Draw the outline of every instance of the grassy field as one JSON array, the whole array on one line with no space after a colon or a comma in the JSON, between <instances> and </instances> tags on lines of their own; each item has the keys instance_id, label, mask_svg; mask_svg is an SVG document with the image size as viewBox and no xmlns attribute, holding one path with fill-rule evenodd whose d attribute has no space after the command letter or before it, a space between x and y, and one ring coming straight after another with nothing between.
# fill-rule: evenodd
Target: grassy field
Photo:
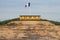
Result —
<instances>
[{"instance_id":1,"label":"grassy field","mask_svg":"<svg viewBox=\"0 0 60 40\"><path fill-rule=\"evenodd\" d=\"M19 18L16 18L8 20L0 21L0 25L4 25L12 21L24 21L19 19ZM49 20L43 19L41 19L36 21L40 21L47 21L52 23L56 25L60 25L60 22ZM27 21L35 21L37 20L24 20Z\"/></svg>"}]
</instances>

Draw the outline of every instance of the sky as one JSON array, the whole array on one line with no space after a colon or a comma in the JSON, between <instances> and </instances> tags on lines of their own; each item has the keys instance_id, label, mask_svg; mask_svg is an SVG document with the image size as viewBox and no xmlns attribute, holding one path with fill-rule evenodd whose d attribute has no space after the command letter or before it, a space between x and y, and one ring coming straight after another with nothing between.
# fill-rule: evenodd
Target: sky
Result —
<instances>
[{"instance_id":1,"label":"sky","mask_svg":"<svg viewBox=\"0 0 60 40\"><path fill-rule=\"evenodd\" d=\"M21 15L40 15L42 19L54 20L55 21L60 21L60 0L0 0L0 21L5 20L6 20L19 17ZM29 1L31 4L32 5L28 8L25 8L24 5L28 3Z\"/></svg>"}]
</instances>

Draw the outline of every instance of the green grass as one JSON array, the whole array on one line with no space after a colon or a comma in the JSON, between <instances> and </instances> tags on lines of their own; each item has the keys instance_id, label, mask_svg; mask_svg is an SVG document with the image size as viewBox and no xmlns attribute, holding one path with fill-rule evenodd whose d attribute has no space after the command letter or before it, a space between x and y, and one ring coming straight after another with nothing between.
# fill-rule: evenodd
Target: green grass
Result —
<instances>
[{"instance_id":1,"label":"green grass","mask_svg":"<svg viewBox=\"0 0 60 40\"><path fill-rule=\"evenodd\" d=\"M15 18L15 19L6 20L2 21L0 21L0 25L4 25L12 21L19 21L19 18Z\"/></svg>"},{"instance_id":2,"label":"green grass","mask_svg":"<svg viewBox=\"0 0 60 40\"><path fill-rule=\"evenodd\" d=\"M60 22L56 21L49 20L45 19L41 19L41 21L47 21L52 23L56 25L60 25Z\"/></svg>"},{"instance_id":3,"label":"green grass","mask_svg":"<svg viewBox=\"0 0 60 40\"><path fill-rule=\"evenodd\" d=\"M10 20L4 20L4 21L0 21L0 25L4 25L12 21L23 21L18 18L10 19ZM48 21L56 25L60 25L60 22L57 22L58 21L46 20L46 19L40 19L40 20L37 20L37 21ZM25 21L31 21L31 20L25 20ZM32 20L32 21L36 21L36 20Z\"/></svg>"}]
</instances>

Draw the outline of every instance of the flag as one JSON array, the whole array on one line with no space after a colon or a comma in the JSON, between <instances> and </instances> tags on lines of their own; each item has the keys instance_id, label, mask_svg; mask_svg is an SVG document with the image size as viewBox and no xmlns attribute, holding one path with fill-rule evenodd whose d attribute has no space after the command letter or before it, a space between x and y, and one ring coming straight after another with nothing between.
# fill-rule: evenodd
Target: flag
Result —
<instances>
[{"instance_id":1,"label":"flag","mask_svg":"<svg viewBox=\"0 0 60 40\"><path fill-rule=\"evenodd\" d=\"M30 7L30 1L28 4L28 7Z\"/></svg>"},{"instance_id":2,"label":"flag","mask_svg":"<svg viewBox=\"0 0 60 40\"><path fill-rule=\"evenodd\" d=\"M25 4L25 7L28 7L28 4Z\"/></svg>"},{"instance_id":3,"label":"flag","mask_svg":"<svg viewBox=\"0 0 60 40\"><path fill-rule=\"evenodd\" d=\"M25 7L30 7L30 2L27 4L25 4Z\"/></svg>"}]
</instances>

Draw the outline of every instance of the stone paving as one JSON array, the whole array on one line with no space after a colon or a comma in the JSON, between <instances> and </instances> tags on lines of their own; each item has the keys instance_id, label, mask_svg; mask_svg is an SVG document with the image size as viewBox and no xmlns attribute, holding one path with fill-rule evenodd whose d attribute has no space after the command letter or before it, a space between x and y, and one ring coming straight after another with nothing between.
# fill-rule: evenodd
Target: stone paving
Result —
<instances>
[{"instance_id":1,"label":"stone paving","mask_svg":"<svg viewBox=\"0 0 60 40\"><path fill-rule=\"evenodd\" d=\"M2 27L1 25L0 30L0 40L60 40L60 26L52 25L50 22L49 27L47 23L46 26L44 21L44 24L40 22L41 23L38 22L34 24L31 24L29 21L30 24L25 23L27 24L25 24L13 26L4 26ZM50 24L51 24L51 25L50 26Z\"/></svg>"}]
</instances>

